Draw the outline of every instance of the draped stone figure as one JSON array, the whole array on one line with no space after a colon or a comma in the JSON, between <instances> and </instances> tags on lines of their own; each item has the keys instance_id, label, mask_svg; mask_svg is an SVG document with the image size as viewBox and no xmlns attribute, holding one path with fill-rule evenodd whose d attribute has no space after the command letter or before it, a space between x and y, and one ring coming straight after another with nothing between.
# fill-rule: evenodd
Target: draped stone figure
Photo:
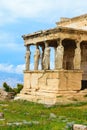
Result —
<instances>
[{"instance_id":1,"label":"draped stone figure","mask_svg":"<svg viewBox=\"0 0 87 130\"><path fill-rule=\"evenodd\" d=\"M45 44L45 48L43 60L43 66L44 70L49 70L50 68L50 48L46 42Z\"/></svg>"},{"instance_id":2,"label":"draped stone figure","mask_svg":"<svg viewBox=\"0 0 87 130\"><path fill-rule=\"evenodd\" d=\"M77 48L75 49L75 53L73 62L74 66L74 69L80 69L81 63L81 51L80 44L77 40Z\"/></svg>"},{"instance_id":3,"label":"draped stone figure","mask_svg":"<svg viewBox=\"0 0 87 130\"><path fill-rule=\"evenodd\" d=\"M24 69L29 70L30 70L30 56L31 52L30 54L30 49L27 45L26 50L25 60L26 62L26 68Z\"/></svg>"},{"instance_id":4,"label":"draped stone figure","mask_svg":"<svg viewBox=\"0 0 87 130\"><path fill-rule=\"evenodd\" d=\"M44 46L42 46L42 50L41 59L41 68L43 71L44 68L43 63L44 51Z\"/></svg>"},{"instance_id":5,"label":"draped stone figure","mask_svg":"<svg viewBox=\"0 0 87 130\"><path fill-rule=\"evenodd\" d=\"M36 46L36 50L34 56L34 70L38 70L39 63L40 55L40 51L38 47L39 46Z\"/></svg>"},{"instance_id":6,"label":"draped stone figure","mask_svg":"<svg viewBox=\"0 0 87 130\"><path fill-rule=\"evenodd\" d=\"M55 69L62 69L63 67L63 58L64 52L64 48L61 43L60 43L57 48L56 50L56 54L55 59L56 57L55 65Z\"/></svg>"},{"instance_id":7,"label":"draped stone figure","mask_svg":"<svg viewBox=\"0 0 87 130\"><path fill-rule=\"evenodd\" d=\"M55 65L55 70L57 67L57 47L54 48L55 52L55 61L54 59Z\"/></svg>"}]
</instances>

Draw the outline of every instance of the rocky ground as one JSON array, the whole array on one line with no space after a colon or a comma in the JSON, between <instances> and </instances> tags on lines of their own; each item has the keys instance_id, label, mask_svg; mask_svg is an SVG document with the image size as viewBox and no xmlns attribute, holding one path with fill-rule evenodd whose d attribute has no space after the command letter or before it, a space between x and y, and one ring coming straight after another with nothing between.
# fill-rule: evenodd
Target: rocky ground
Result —
<instances>
[{"instance_id":1,"label":"rocky ground","mask_svg":"<svg viewBox=\"0 0 87 130\"><path fill-rule=\"evenodd\" d=\"M12 92L7 92L2 89L0 89L0 100L9 100L14 98L12 97L14 97Z\"/></svg>"},{"instance_id":2,"label":"rocky ground","mask_svg":"<svg viewBox=\"0 0 87 130\"><path fill-rule=\"evenodd\" d=\"M57 102L60 103L64 104L77 102L78 101L83 102L87 101L87 89L83 89L85 90L75 91L71 91L67 92L69 91L64 91L63 93L63 91L59 93L58 92L57 98Z\"/></svg>"}]
</instances>

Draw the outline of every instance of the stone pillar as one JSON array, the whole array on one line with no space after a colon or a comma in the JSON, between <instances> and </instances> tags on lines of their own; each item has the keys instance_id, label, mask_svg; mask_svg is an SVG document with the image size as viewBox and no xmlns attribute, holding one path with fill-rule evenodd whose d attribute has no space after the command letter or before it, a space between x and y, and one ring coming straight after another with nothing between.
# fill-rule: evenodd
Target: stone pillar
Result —
<instances>
[{"instance_id":1,"label":"stone pillar","mask_svg":"<svg viewBox=\"0 0 87 130\"><path fill-rule=\"evenodd\" d=\"M41 67L42 71L44 68L43 64L44 52L45 47L43 46L42 45L42 49L41 60Z\"/></svg>"},{"instance_id":2,"label":"stone pillar","mask_svg":"<svg viewBox=\"0 0 87 130\"><path fill-rule=\"evenodd\" d=\"M40 55L40 51L38 45L36 45L36 50L34 56L34 70L38 70L39 63Z\"/></svg>"},{"instance_id":3,"label":"stone pillar","mask_svg":"<svg viewBox=\"0 0 87 130\"><path fill-rule=\"evenodd\" d=\"M30 50L30 46L26 46L26 53L25 58L26 64L25 69L26 71L30 70L30 53L31 55Z\"/></svg>"},{"instance_id":4,"label":"stone pillar","mask_svg":"<svg viewBox=\"0 0 87 130\"><path fill-rule=\"evenodd\" d=\"M63 69L63 59L64 51L64 47L63 47L61 39L59 39L57 40L58 46L56 52L56 56L55 57L56 59L55 64L55 68L56 70L61 69Z\"/></svg>"},{"instance_id":5,"label":"stone pillar","mask_svg":"<svg viewBox=\"0 0 87 130\"><path fill-rule=\"evenodd\" d=\"M80 68L81 66L81 54L80 41L76 41L76 46L74 58L73 63L74 65L74 69L82 69Z\"/></svg>"},{"instance_id":6,"label":"stone pillar","mask_svg":"<svg viewBox=\"0 0 87 130\"><path fill-rule=\"evenodd\" d=\"M49 70L50 68L50 47L49 47L47 42L45 40L45 48L43 60L43 64L44 70Z\"/></svg>"},{"instance_id":7,"label":"stone pillar","mask_svg":"<svg viewBox=\"0 0 87 130\"><path fill-rule=\"evenodd\" d=\"M56 70L57 62L57 58L56 60L57 56L56 58L57 51L57 47L54 47L54 59L55 57L54 62L55 68Z\"/></svg>"}]
</instances>

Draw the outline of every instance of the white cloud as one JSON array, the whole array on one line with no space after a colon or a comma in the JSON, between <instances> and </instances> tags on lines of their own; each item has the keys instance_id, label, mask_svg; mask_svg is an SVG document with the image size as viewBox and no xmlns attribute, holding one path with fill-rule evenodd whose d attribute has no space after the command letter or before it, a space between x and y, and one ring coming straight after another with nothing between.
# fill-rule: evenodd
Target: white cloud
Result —
<instances>
[{"instance_id":1,"label":"white cloud","mask_svg":"<svg viewBox=\"0 0 87 130\"><path fill-rule=\"evenodd\" d=\"M25 64L21 65L17 65L15 68L15 72L20 74L21 72L22 74L25 68Z\"/></svg>"},{"instance_id":2,"label":"white cloud","mask_svg":"<svg viewBox=\"0 0 87 130\"><path fill-rule=\"evenodd\" d=\"M68 16L70 12L72 15L79 15L81 13L86 13L87 11L87 4L86 0L84 0L84 2L81 0L76 0L78 1L74 0L73 1L71 0L60 0L62 1L58 0L14 0L16 1L12 0L1 0L0 3L0 23L12 22L15 21L20 18L34 18L40 20L42 19L40 18L44 18L41 20L47 21L45 20L49 19L49 21L53 19L53 18L56 19L59 17L61 17L61 15L65 15L66 14Z\"/></svg>"},{"instance_id":3,"label":"white cloud","mask_svg":"<svg viewBox=\"0 0 87 130\"><path fill-rule=\"evenodd\" d=\"M0 64L0 72L14 73L17 74L23 74L23 72L25 69L25 64L22 64L15 66L11 64ZM54 62L52 60L50 63L50 68L53 69L54 69ZM34 70L34 63L30 63L30 70ZM39 65L39 70L41 70L41 62Z\"/></svg>"},{"instance_id":4,"label":"white cloud","mask_svg":"<svg viewBox=\"0 0 87 130\"><path fill-rule=\"evenodd\" d=\"M7 64L0 64L0 71L3 72L14 73L18 74L22 74L24 69L25 69L25 65L23 64L15 66L10 64L11 65Z\"/></svg>"}]
</instances>

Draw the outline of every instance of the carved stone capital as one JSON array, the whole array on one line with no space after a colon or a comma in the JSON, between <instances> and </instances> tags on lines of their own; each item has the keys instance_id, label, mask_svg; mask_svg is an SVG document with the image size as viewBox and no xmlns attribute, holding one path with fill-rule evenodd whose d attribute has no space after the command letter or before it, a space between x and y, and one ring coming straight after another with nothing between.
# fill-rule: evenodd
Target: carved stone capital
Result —
<instances>
[{"instance_id":1,"label":"carved stone capital","mask_svg":"<svg viewBox=\"0 0 87 130\"><path fill-rule=\"evenodd\" d=\"M30 45L28 46L26 46L26 51L30 51Z\"/></svg>"},{"instance_id":2,"label":"carved stone capital","mask_svg":"<svg viewBox=\"0 0 87 130\"><path fill-rule=\"evenodd\" d=\"M49 46L49 44L46 40L45 42L44 40L45 48Z\"/></svg>"},{"instance_id":3,"label":"carved stone capital","mask_svg":"<svg viewBox=\"0 0 87 130\"><path fill-rule=\"evenodd\" d=\"M73 63L74 65L74 69L80 69L81 65L81 50L80 45L81 41L79 40L74 41L76 42L76 47L74 57Z\"/></svg>"},{"instance_id":4,"label":"carved stone capital","mask_svg":"<svg viewBox=\"0 0 87 130\"><path fill-rule=\"evenodd\" d=\"M81 40L76 39L75 41L77 49L79 47L80 47Z\"/></svg>"},{"instance_id":5,"label":"carved stone capital","mask_svg":"<svg viewBox=\"0 0 87 130\"><path fill-rule=\"evenodd\" d=\"M57 45L62 45L62 40L63 39L59 38L57 40Z\"/></svg>"}]
</instances>

